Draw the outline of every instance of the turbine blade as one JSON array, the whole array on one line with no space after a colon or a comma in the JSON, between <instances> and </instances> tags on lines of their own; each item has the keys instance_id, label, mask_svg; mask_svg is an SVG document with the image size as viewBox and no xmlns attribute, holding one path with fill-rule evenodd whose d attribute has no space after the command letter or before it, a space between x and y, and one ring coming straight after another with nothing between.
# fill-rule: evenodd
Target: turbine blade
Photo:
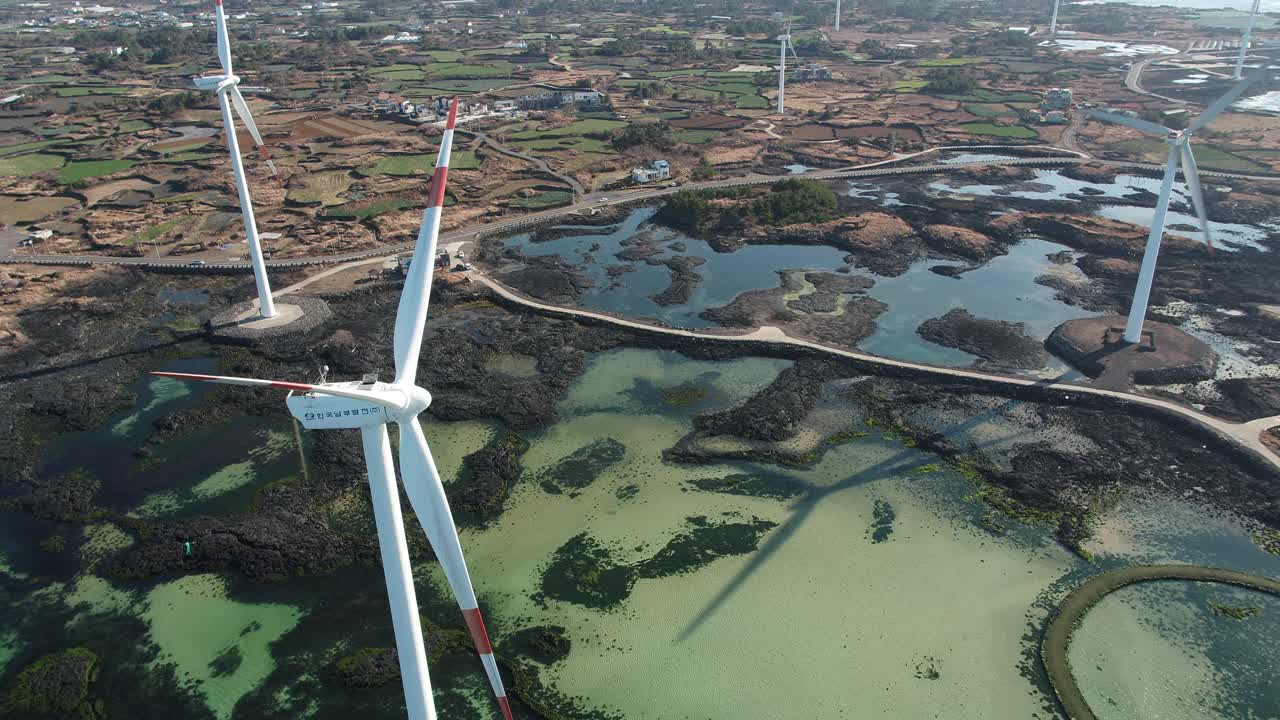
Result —
<instances>
[{"instance_id":1,"label":"turbine blade","mask_svg":"<svg viewBox=\"0 0 1280 720\"><path fill-rule=\"evenodd\" d=\"M395 383L413 384L416 378L422 335L427 313L443 203L459 99L454 97L442 137L428 203L420 229L397 310L393 341L396 370Z\"/></svg>"},{"instance_id":2,"label":"turbine blade","mask_svg":"<svg viewBox=\"0 0 1280 720\"><path fill-rule=\"evenodd\" d=\"M247 103L236 85L231 85L227 91L230 95L235 111L244 123L255 143L260 154L275 177L280 177L270 157L261 135L251 114Z\"/></svg>"},{"instance_id":3,"label":"turbine blade","mask_svg":"<svg viewBox=\"0 0 1280 720\"><path fill-rule=\"evenodd\" d=\"M1090 109L1085 109L1086 114L1092 118L1137 129L1147 133L1163 137L1169 135L1172 130L1158 124L1136 118Z\"/></svg>"},{"instance_id":4,"label":"turbine blade","mask_svg":"<svg viewBox=\"0 0 1280 720\"><path fill-rule=\"evenodd\" d=\"M1258 77L1258 73L1253 73L1238 82L1222 96L1208 107L1190 123L1186 131L1187 134L1194 134L1208 125L1246 90Z\"/></svg>"},{"instance_id":5,"label":"turbine blade","mask_svg":"<svg viewBox=\"0 0 1280 720\"><path fill-rule=\"evenodd\" d=\"M217 53L224 75L230 76L232 72L232 64L229 46L229 40L222 3L222 0L215 0L215 17L217 48Z\"/></svg>"},{"instance_id":6,"label":"turbine blade","mask_svg":"<svg viewBox=\"0 0 1280 720\"><path fill-rule=\"evenodd\" d=\"M432 720L436 717L407 542L394 472L388 432L385 423L363 428L361 432L384 574L394 630L408 718Z\"/></svg>"},{"instance_id":7,"label":"turbine blade","mask_svg":"<svg viewBox=\"0 0 1280 720\"><path fill-rule=\"evenodd\" d=\"M1214 253L1214 248L1201 186L1198 175L1198 167L1193 155L1191 145L1187 143L1181 147L1181 160L1184 178L1189 190L1194 208L1210 255Z\"/></svg>"},{"instance_id":8,"label":"turbine blade","mask_svg":"<svg viewBox=\"0 0 1280 720\"><path fill-rule=\"evenodd\" d=\"M150 375L186 381L256 387L269 387L301 392L307 392L366 401L394 409L402 409L406 404L403 400L397 401L396 396L401 395L400 391L377 391L359 390L328 385L318 385L261 379L188 373L152 371Z\"/></svg>"},{"instance_id":9,"label":"turbine blade","mask_svg":"<svg viewBox=\"0 0 1280 720\"><path fill-rule=\"evenodd\" d=\"M495 696L505 720L513 720L510 707L478 605L441 480L417 418L412 416L398 422L400 433L400 463L404 486L411 505L423 527L461 609Z\"/></svg>"}]
</instances>

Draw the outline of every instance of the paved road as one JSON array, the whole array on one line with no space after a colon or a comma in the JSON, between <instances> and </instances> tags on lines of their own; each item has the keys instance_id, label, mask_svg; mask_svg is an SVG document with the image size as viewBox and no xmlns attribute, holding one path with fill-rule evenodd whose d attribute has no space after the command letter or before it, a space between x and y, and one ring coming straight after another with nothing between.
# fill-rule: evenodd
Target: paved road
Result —
<instances>
[{"instance_id":1,"label":"paved road","mask_svg":"<svg viewBox=\"0 0 1280 720\"><path fill-rule=\"evenodd\" d=\"M1131 65L1124 81L1125 87L1132 92L1153 97L1180 105L1189 104L1186 100L1166 96L1145 90L1141 85L1141 75L1149 65L1155 62L1171 59L1189 51L1185 49L1174 55L1158 55L1135 62Z\"/></svg>"},{"instance_id":2,"label":"paved road","mask_svg":"<svg viewBox=\"0 0 1280 720\"><path fill-rule=\"evenodd\" d=\"M601 322L640 331L682 337L746 343L791 345L878 366L910 370L941 377L992 382L1014 387L1036 387L1107 398L1156 409L1186 419L1206 430L1255 453L1276 468L1280 470L1280 459L1260 441L1261 430L1280 424L1280 415L1259 419L1246 423L1232 423L1200 412L1188 406L1169 400L1068 382L1057 382L958 368L942 367L883 357L789 336L777 327L766 326L749 333L737 335L697 331L657 326L593 311L547 304L521 295L476 270L470 275L508 300L540 311Z\"/></svg>"}]
</instances>

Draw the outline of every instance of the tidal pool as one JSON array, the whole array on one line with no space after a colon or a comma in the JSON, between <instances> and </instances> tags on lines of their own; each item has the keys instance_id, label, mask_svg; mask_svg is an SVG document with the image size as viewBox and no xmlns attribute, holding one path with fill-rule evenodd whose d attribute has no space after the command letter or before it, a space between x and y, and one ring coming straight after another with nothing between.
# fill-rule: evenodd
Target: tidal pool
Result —
<instances>
[{"instance_id":1,"label":"tidal pool","mask_svg":"<svg viewBox=\"0 0 1280 720\"><path fill-rule=\"evenodd\" d=\"M1011 247L1008 254L994 258L979 268L966 272L958 279L933 273L929 268L940 265L963 268L964 263L924 259L914 263L907 272L896 277L878 277L868 295L889 305L890 309L876 319L877 331L858 344L859 348L879 355L941 365L958 366L971 364L977 358L966 352L932 343L919 336L915 331L925 320L942 316L952 308L964 308L980 318L1025 323L1028 336L1043 340L1056 326L1065 321L1095 314L1056 300L1054 289L1035 283L1036 278L1051 272L1071 272L1075 266L1057 264L1048 259L1049 255L1069 250L1066 246L1030 237ZM1054 359L1049 369L1065 370L1066 366Z\"/></svg>"},{"instance_id":2,"label":"tidal pool","mask_svg":"<svg viewBox=\"0 0 1280 720\"><path fill-rule=\"evenodd\" d=\"M527 255L558 255L579 268L597 284L582 295L579 305L633 317L654 317L674 326L700 328L715 325L698 315L705 309L726 304L742 292L779 286L778 270L797 269L834 270L845 266L844 252L828 246L748 245L729 253L714 252L706 242L647 222L656 209L646 207L632 212L624 221L608 229L582 229L585 234L534 243L526 233L504 241L507 247L517 246ZM1074 273L1082 283L1088 280L1072 267L1053 263L1045 256L1068 249L1055 243L1032 238L1014 245L1008 253L958 277L944 277L928 270L934 266L963 267L962 262L922 259L898 277L884 277L866 272L876 283L866 294L890 306L877 320L877 331L857 347L883 356L954 366L971 364L975 359L971 354L930 343L915 333L921 322L944 314L953 307L963 307L982 318L1027 323L1029 335L1044 339L1059 322L1092 314L1056 300L1054 290L1033 281L1045 273ZM648 297L665 289L671 279L669 269L640 262L628 263L635 269L614 280L607 276L606 266L624 263L612 256L625 248L623 242L641 233L650 233L664 251L654 257L661 259L678 254L704 258L706 262L696 269L704 278L687 303L661 308ZM679 254L669 247L673 242L683 243L687 249ZM1053 360L1047 370L1062 371L1066 367Z\"/></svg>"},{"instance_id":3,"label":"tidal pool","mask_svg":"<svg viewBox=\"0 0 1280 720\"><path fill-rule=\"evenodd\" d=\"M561 421L533 439L524 466L534 477L580 447L608 438L623 443L626 455L574 495L550 494L533 481L520 484L501 519L482 530L465 530L462 539L478 587L497 625L514 625L523 617L567 628L574 650L548 673L562 692L586 698L588 707L608 707L628 718L926 716L945 711L949 717L1034 717L1041 703L1017 669L1028 610L1043 589L1079 562L1039 533L1022 528L1000 539L978 529L979 506L963 498L973 490L966 480L935 465L936 458L874 432L832 449L813 467L789 469L743 462L691 466L665 463L661 452L689 431L692 415L732 403L771 380L780 362L754 359L707 364L653 351L623 350L599 354L559 408ZM582 532L612 550L621 563L648 559L687 526L690 515L716 522L757 518L777 523L754 553L722 558L680 575L639 581L621 604L606 611L544 597L543 573L554 552ZM689 481L735 473L779 474L805 489L792 501L699 491ZM710 405L653 403L655 382L670 389L694 382L715 399ZM888 526L890 532L877 543L876 528Z\"/></svg>"},{"instance_id":4,"label":"tidal pool","mask_svg":"<svg viewBox=\"0 0 1280 720\"><path fill-rule=\"evenodd\" d=\"M1280 687L1275 684L1275 669L1280 666L1280 648L1273 640L1280 636L1280 597L1223 584L1177 581L1157 581L1123 588L1103 598L1084 617L1073 636L1068 658L1089 702L1100 720L1144 718L1223 720L1272 717L1280 704ZM1245 615L1238 620L1227 612Z\"/></svg>"},{"instance_id":5,"label":"tidal pool","mask_svg":"<svg viewBox=\"0 0 1280 720\"><path fill-rule=\"evenodd\" d=\"M542 242L531 242L529 234L516 235L503 241L505 247L518 247L528 256L557 255L577 267L595 283L580 299L580 304L587 308L631 316L656 318L671 325L693 328L713 326L711 321L698 317L702 310L727 304L742 292L777 285L777 271L785 269L832 270L844 266L844 252L832 247L816 245L748 245L730 253L716 253L705 241L647 222L657 210L652 207L636 209L621 223L610 228L583 228L584 233ZM670 285L671 273L666 266L620 260L613 255L627 248L623 243L642 232L651 233L663 250L651 257L659 260L679 255L702 258L706 261L695 270L704 278L687 303L663 307L653 302L650 296L661 292ZM635 269L614 280L607 275L607 266L625 264ZM677 252L669 246L675 242L684 243L686 250Z\"/></svg>"},{"instance_id":6,"label":"tidal pool","mask_svg":"<svg viewBox=\"0 0 1280 720\"><path fill-rule=\"evenodd\" d=\"M1095 567L1066 552L1052 540L1052 529L1007 521L1003 536L983 529L989 509L974 497L974 486L938 460L865 423L856 406L824 401L815 411L822 423L865 428L806 466L783 466L744 461L676 465L663 455L690 430L697 414L734 407L768 385L791 362L777 359L691 360L673 352L622 349L596 354L557 406L558 422L528 437L524 474L498 519L461 530L463 548L497 645L521 628L558 624L572 643L568 656L541 671L542 678L585 708L632 718L709 717L1045 717L1043 696L1022 673L1028 627L1038 627L1050 602L1083 577L1121 562L1194 561L1275 575L1280 560L1254 547L1240 521L1201 510L1189 499L1128 498L1100 512L1100 533L1087 546L1099 559ZM0 634L0 673L51 650L86 643L105 656L101 692L112 707L149 706L168 716L229 718L274 716L391 718L400 716L398 685L358 691L335 684L332 663L354 649L391 644L383 581L376 567L348 567L326 576L251 584L228 574L200 573L139 583L114 582L99 575L102 561L132 541L120 527L103 521L77 531L6 510L0 513L0 597L14 619ZM549 569L568 542L585 535L609 554L598 566L653 564L693 528L763 523L757 545L726 553L717 549L674 572L644 575L605 608L575 601ZM1072 442L1059 428L1038 426L1033 405L997 401L914 417L926 427L988 447L1010 442ZM431 668L439 698L466 717L493 713L476 659L469 654L447 656ZM497 432L490 422L423 423L446 481ZM575 452L607 440L622 448L610 461L592 466L568 492L550 492L543 480ZM1129 683L1149 672L1104 630L1080 650L1112 658L1104 682ZM453 618L457 610L434 561L415 567L424 615ZM733 494L698 482L736 474L769 478L787 494ZM1199 672L1229 673L1245 656L1214 650L1189 666ZM35 546L55 530L67 533L68 549L52 553ZM228 456L206 462L206 475L245 457ZM197 712L172 697L184 687L194 694ZM1089 692L1119 693L1104 683Z\"/></svg>"}]
</instances>

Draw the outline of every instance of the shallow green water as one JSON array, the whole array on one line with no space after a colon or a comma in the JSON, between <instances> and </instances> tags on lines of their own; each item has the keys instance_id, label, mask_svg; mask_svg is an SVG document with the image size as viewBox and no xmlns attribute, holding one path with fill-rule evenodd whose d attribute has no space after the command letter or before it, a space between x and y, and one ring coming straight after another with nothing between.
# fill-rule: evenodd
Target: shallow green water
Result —
<instances>
[{"instance_id":1,"label":"shallow green water","mask_svg":"<svg viewBox=\"0 0 1280 720\"><path fill-rule=\"evenodd\" d=\"M690 360L671 352L626 349L596 354L559 404L557 424L528 436L524 476L496 521L460 532L470 568L497 645L521 628L560 624L573 645L567 658L543 670L543 678L590 710L606 708L627 718L860 717L1043 718L1045 698L1019 670L1028 646L1025 636L1066 588L1100 569L1131 561L1192 561L1277 574L1280 561L1257 550L1232 518L1207 516L1182 501L1132 499L1104 515L1099 537L1088 546L1100 559L1091 567L1051 541L1051 528L1010 525L1003 537L981 529L986 508L972 497L974 487L930 455L882 435L850 406L825 398L808 422L819 438L835 428L861 427L867 435L831 448L812 466L787 467L740 461L699 465L669 463L662 453L691 431L694 415L737 405L771 382L789 361L755 358L718 362ZM257 585L210 573L121 585L98 576L102 562L131 541L120 528L102 521L70 534L67 551L53 556L33 548L53 526L6 515L0 519L0 597L21 621L0 634L0 674L50 649L82 643L108 654L114 677L106 693L112 708L145 703L161 716L195 717L179 701L141 684L136 673L172 671L175 686L190 687L211 717L398 717L399 686L356 691L335 685L331 665L349 651L392 642L382 579L374 567L346 568L328 576ZM755 519L773 523L755 550L695 563L677 574L639 577L615 605L603 609L572 602L543 576L560 548L584 533L624 566L649 563L698 524L745 523ZM221 498L264 483L262 452L297 466L287 425L247 434L256 440L181 480L190 493L176 498L202 508L199 492L229 489ZM1078 646L1106 670L1096 692L1115 697L1151 673L1107 628L1121 627L1153 648L1178 645L1161 634L1170 626L1142 627L1100 613L1096 641ZM996 403L950 414L920 415L918 421L978 443L1023 442L1032 418L1020 404ZM448 656L432 669L445 718L493 716L474 655ZM483 447L497 432L492 423L428 421L423 424L446 482L456 476L465 456ZM623 445L619 459L567 492L550 493L539 480L576 451L607 440ZM1240 697L1263 697L1253 674L1238 672L1228 646L1216 647L1196 660L1168 657L1169 672L1194 672L1230 683ZM769 477L796 491L784 500L701 490L692 482L735 473ZM416 567L425 616L451 619L457 615L436 564ZM1200 694L1148 717L1203 718ZM1069 442L1046 428L1035 428L1047 441Z\"/></svg>"}]
</instances>

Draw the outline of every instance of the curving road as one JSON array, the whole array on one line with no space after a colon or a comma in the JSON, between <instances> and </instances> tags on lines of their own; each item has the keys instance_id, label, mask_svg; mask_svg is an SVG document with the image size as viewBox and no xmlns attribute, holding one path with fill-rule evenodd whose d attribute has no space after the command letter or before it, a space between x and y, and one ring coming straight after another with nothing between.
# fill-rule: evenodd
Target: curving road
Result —
<instances>
[{"instance_id":1,"label":"curving road","mask_svg":"<svg viewBox=\"0 0 1280 720\"><path fill-rule=\"evenodd\" d=\"M1092 159L1082 152L1037 146L1012 146L1027 149L1050 149L1073 154L1069 157L1043 157L949 163L932 163L898 166L902 162L945 151L989 151L1008 150L1011 146L986 145L982 146L944 146L858 166L807 172L800 176L787 176L752 174L731 178L686 184L679 187L653 187L583 193L578 201L569 205L442 233L440 242L445 243L511 231L566 215L577 214L597 208L659 198L681 190L771 184L788 177L803 177L807 179L864 178L960 171L988 167L1049 167L1094 163L1123 170L1161 172L1164 166L1156 164ZM156 269L194 268L190 258L111 257L96 255L12 254L0 257L0 264L24 264L78 266L99 265L125 265ZM412 250L413 241L363 251L306 258L266 260L267 267L287 270L312 266L345 263ZM1201 176L1262 181L1277 181L1280 177L1202 170ZM203 265L207 270L246 271L252 269L249 261L214 261Z\"/></svg>"},{"instance_id":2,"label":"curving road","mask_svg":"<svg viewBox=\"0 0 1280 720\"><path fill-rule=\"evenodd\" d=\"M1091 578L1070 592L1059 605L1053 617L1047 626L1041 644L1041 658L1048 676L1064 712L1070 720L1096 720L1096 716L1088 704L1071 670L1068 655L1068 650L1073 630L1091 608L1106 595L1114 591L1136 583L1167 580L1214 582L1234 585L1280 596L1280 580L1223 569L1190 565L1150 565L1126 567L1106 572Z\"/></svg>"},{"instance_id":3,"label":"curving road","mask_svg":"<svg viewBox=\"0 0 1280 720\"><path fill-rule=\"evenodd\" d=\"M477 271L472 271L471 277L490 288L505 300L547 313L600 322L639 331L680 337L763 345L783 345L807 349L876 366L906 370L940 377L996 383L1007 386L1062 391L1068 399L1073 393L1105 398L1133 405L1139 405L1186 420L1207 432L1252 453L1276 470L1280 470L1280 459L1261 442L1260 433L1267 428L1280 424L1280 415L1257 419L1246 423L1232 423L1200 412L1188 406L1169 400L1070 382L1052 381L1006 375L969 369L936 366L884 357L789 336L777 327L767 326L745 334L698 331L653 325L594 311L548 304L526 297Z\"/></svg>"}]
</instances>

